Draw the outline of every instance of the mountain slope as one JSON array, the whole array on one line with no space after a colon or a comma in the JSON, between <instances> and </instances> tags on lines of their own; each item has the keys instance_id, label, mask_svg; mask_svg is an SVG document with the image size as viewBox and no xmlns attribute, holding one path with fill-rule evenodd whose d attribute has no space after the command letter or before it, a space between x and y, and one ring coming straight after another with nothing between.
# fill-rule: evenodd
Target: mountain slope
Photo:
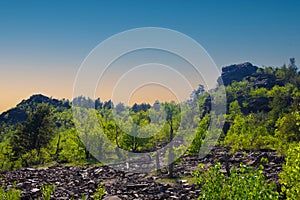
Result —
<instances>
[{"instance_id":1,"label":"mountain slope","mask_svg":"<svg viewBox=\"0 0 300 200\"><path fill-rule=\"evenodd\" d=\"M70 105L68 101L54 99L48 97L41 94L34 94L36 95L32 95L29 99L21 101L16 107L4 112L0 115L0 124L15 125L18 123L24 123L28 117L29 113L30 113L35 110L36 106L41 103L46 103L53 107L54 108L59 110L68 109L70 108Z\"/></svg>"}]
</instances>

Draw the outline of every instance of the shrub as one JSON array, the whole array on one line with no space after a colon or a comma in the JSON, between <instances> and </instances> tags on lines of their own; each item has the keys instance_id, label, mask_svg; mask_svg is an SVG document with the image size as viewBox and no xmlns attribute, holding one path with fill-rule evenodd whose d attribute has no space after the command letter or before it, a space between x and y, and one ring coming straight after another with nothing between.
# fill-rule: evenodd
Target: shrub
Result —
<instances>
[{"instance_id":1,"label":"shrub","mask_svg":"<svg viewBox=\"0 0 300 200\"><path fill-rule=\"evenodd\" d=\"M262 165L260 170L256 170L253 168L242 165L238 168L233 167L230 171L230 176L228 177L221 172L220 173L221 167L220 163L216 163L216 165L210 168L206 171L204 170L204 166L200 165L198 170L194 174L197 180L197 185L201 187L201 193L198 199L218 199L222 200L245 199L278 199L279 195L276 190L276 184L272 182L273 183L266 183L264 176L262 172Z\"/></svg>"},{"instance_id":2,"label":"shrub","mask_svg":"<svg viewBox=\"0 0 300 200\"><path fill-rule=\"evenodd\" d=\"M106 193L106 191L104 187L104 184L99 184L96 190L96 191L93 196L93 199L97 200L101 200L102 198Z\"/></svg>"},{"instance_id":3,"label":"shrub","mask_svg":"<svg viewBox=\"0 0 300 200\"><path fill-rule=\"evenodd\" d=\"M19 200L21 196L21 190L13 189L11 189L6 191L2 188L4 187L0 188L0 199L3 200Z\"/></svg>"},{"instance_id":4,"label":"shrub","mask_svg":"<svg viewBox=\"0 0 300 200\"><path fill-rule=\"evenodd\" d=\"M51 196L55 190L56 188L56 186L55 185L52 185L48 186L42 186L41 188L43 200L50 200Z\"/></svg>"},{"instance_id":5,"label":"shrub","mask_svg":"<svg viewBox=\"0 0 300 200\"><path fill-rule=\"evenodd\" d=\"M282 189L283 195L285 195L287 199L299 199L300 195L300 144L299 142L297 146L291 147L288 151L285 164L283 164L283 170L280 174L280 182L282 185Z\"/></svg>"}]
</instances>

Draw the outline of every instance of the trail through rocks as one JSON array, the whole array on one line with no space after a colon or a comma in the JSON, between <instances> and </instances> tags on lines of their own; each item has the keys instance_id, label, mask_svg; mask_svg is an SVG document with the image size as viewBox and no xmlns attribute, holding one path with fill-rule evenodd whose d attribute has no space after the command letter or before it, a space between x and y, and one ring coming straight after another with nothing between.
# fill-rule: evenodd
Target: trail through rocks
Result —
<instances>
[{"instance_id":1,"label":"trail through rocks","mask_svg":"<svg viewBox=\"0 0 300 200\"><path fill-rule=\"evenodd\" d=\"M0 172L0 185L2 185L7 189L13 188L15 182L16 188L22 190L22 200L38 199L42 194L41 187L47 185L55 185L56 188L51 198L63 200L72 199L81 199L85 196L87 199L91 199L96 190L98 184L103 183L107 193L105 196L108 199L178 199L196 199L200 193L200 189L186 179L191 176L191 173L195 171L200 163L204 164L205 168L212 166L216 161L222 164L222 172L226 174L226 165L239 167L240 163L257 167L261 164L264 165L264 173L268 181L272 180L278 182L278 174L282 169L282 165L284 158L277 155L275 151L266 150L254 151L238 151L233 154L228 154L229 149L220 147L216 147L205 157L201 159L197 156L187 156L183 157L181 163L176 164L174 171L177 178L174 182L164 181L167 177L167 173L166 169L162 169L162 173L158 174L154 172L141 174L135 173L118 171L108 166L63 166L58 164L45 168L28 168L12 171L4 171Z\"/></svg>"}]
</instances>

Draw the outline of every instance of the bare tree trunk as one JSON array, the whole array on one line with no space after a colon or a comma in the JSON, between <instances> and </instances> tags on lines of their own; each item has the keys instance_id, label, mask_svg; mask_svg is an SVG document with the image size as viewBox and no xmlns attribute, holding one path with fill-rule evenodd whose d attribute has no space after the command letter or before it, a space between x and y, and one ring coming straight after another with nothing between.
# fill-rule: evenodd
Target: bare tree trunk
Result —
<instances>
[{"instance_id":1,"label":"bare tree trunk","mask_svg":"<svg viewBox=\"0 0 300 200\"><path fill-rule=\"evenodd\" d=\"M59 155L60 149L60 144L61 136L62 135L58 134L58 143L57 141L55 156L54 155L55 160L57 160Z\"/></svg>"},{"instance_id":2,"label":"bare tree trunk","mask_svg":"<svg viewBox=\"0 0 300 200\"><path fill-rule=\"evenodd\" d=\"M230 169L229 160L229 156L226 150L225 158L225 162L226 166L225 165L226 171L226 173L229 178L230 176Z\"/></svg>"},{"instance_id":3,"label":"bare tree trunk","mask_svg":"<svg viewBox=\"0 0 300 200\"><path fill-rule=\"evenodd\" d=\"M174 167L173 162L174 154L173 149L173 145L170 145L169 152L168 160L169 168L169 178L173 178L174 177L173 172ZM173 125L171 120L170 127L170 143L173 139Z\"/></svg>"},{"instance_id":4,"label":"bare tree trunk","mask_svg":"<svg viewBox=\"0 0 300 200\"><path fill-rule=\"evenodd\" d=\"M157 150L156 155L156 168L158 173L161 173L160 162L159 156L159 152ZM158 146L160 141L159 139L156 145L157 146Z\"/></svg>"},{"instance_id":5,"label":"bare tree trunk","mask_svg":"<svg viewBox=\"0 0 300 200\"><path fill-rule=\"evenodd\" d=\"M117 147L120 148L118 138L118 136L119 132L118 134L117 124L115 124L115 128L116 136L115 138Z\"/></svg>"},{"instance_id":6,"label":"bare tree trunk","mask_svg":"<svg viewBox=\"0 0 300 200\"><path fill-rule=\"evenodd\" d=\"M159 154L160 153L156 152L156 168L158 173L161 173L160 165Z\"/></svg>"}]
</instances>

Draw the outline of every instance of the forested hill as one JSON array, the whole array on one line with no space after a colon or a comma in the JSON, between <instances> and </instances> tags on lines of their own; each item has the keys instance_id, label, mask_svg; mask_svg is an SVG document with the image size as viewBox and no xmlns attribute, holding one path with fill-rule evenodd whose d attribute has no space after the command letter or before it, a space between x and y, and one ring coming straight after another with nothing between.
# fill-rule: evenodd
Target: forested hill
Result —
<instances>
[{"instance_id":1,"label":"forested hill","mask_svg":"<svg viewBox=\"0 0 300 200\"><path fill-rule=\"evenodd\" d=\"M37 104L44 103L48 104L59 111L63 111L64 109L68 109L70 108L70 104L68 100L59 100L52 98L50 98L41 94L35 94L37 95L32 95L29 99L21 101L16 107L4 112L0 115L0 124L14 125L18 123L24 123L28 117L29 113L33 112L36 108Z\"/></svg>"}]
</instances>

